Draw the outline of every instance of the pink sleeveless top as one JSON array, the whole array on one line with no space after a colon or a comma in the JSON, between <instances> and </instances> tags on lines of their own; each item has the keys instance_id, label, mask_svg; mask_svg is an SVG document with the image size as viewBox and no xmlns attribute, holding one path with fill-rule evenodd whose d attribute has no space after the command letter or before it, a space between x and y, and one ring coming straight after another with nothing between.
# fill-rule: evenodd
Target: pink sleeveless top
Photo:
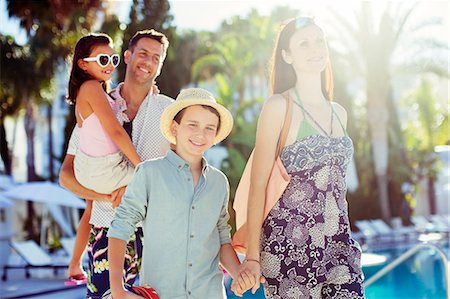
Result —
<instances>
[{"instance_id":1,"label":"pink sleeveless top","mask_svg":"<svg viewBox=\"0 0 450 299\"><path fill-rule=\"evenodd\" d=\"M79 115L83 122L81 127L78 128L79 134L79 150L88 155L94 157L100 157L116 153L120 150L108 135L104 129L98 117L93 112L84 120L80 114ZM107 94L108 101L113 109L114 113L116 113L115 108L115 101Z\"/></svg>"}]
</instances>

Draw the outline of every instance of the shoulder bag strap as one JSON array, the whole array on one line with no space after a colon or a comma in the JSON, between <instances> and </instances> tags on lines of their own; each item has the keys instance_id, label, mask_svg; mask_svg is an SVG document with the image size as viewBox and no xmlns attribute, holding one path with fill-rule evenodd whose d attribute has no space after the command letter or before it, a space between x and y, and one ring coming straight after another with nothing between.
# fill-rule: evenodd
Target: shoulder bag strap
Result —
<instances>
[{"instance_id":1,"label":"shoulder bag strap","mask_svg":"<svg viewBox=\"0 0 450 299\"><path fill-rule=\"evenodd\" d=\"M285 98L287 102L287 106L286 111L284 123L282 128L277 146L276 153L276 157L279 157L283 148L285 145L289 130L292 118L292 106L293 102L288 92L284 93L283 94L284 99Z\"/></svg>"}]
</instances>

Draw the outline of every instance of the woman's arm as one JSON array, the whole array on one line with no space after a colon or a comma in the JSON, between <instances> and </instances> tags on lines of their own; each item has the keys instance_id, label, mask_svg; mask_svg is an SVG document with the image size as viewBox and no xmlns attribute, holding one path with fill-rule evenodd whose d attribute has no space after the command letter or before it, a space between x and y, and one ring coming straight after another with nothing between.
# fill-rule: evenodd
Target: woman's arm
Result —
<instances>
[{"instance_id":1,"label":"woman's arm","mask_svg":"<svg viewBox=\"0 0 450 299\"><path fill-rule=\"evenodd\" d=\"M259 118L256 136L256 141L252 166L252 170L247 213L247 224L248 230L246 259L250 259L259 260L260 237L263 220L265 201L265 192L275 159L276 149L280 133L284 122L286 105L285 99L281 95L277 95L270 98L264 105Z\"/></svg>"},{"instance_id":2,"label":"woman's arm","mask_svg":"<svg viewBox=\"0 0 450 299\"><path fill-rule=\"evenodd\" d=\"M98 81L91 80L82 84L77 98L87 102L100 121L103 127L109 136L124 154L135 166L141 162L141 160L134 147L130 138L118 121L108 102L106 94Z\"/></svg>"},{"instance_id":3,"label":"woman's arm","mask_svg":"<svg viewBox=\"0 0 450 299\"><path fill-rule=\"evenodd\" d=\"M257 291L261 282L265 282L265 278L261 276L260 257L260 238L264 212L265 200L265 192L272 168L276 159L275 155L278 141L285 118L286 102L282 96L278 95L274 95L265 103L261 112L258 122L256 137L256 141L252 166L252 173L250 185L247 215L247 244L246 261L240 266L238 278L232 282L232 291L237 290L238 295L243 284L249 279L254 282L252 289L253 294Z\"/></svg>"}]
</instances>

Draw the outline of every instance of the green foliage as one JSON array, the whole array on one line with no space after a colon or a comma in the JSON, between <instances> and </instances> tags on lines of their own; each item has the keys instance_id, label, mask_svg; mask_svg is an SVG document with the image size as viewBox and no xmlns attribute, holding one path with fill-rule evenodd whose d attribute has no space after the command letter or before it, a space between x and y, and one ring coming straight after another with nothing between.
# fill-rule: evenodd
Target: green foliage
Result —
<instances>
[{"instance_id":1,"label":"green foliage","mask_svg":"<svg viewBox=\"0 0 450 299\"><path fill-rule=\"evenodd\" d=\"M448 107L441 107L447 105L439 103L437 96L433 93L433 86L431 82L423 78L416 90L404 97L401 103L408 112L405 118L404 134L405 138L405 146L407 150L408 158L411 164L416 182L425 176L435 177L437 170L436 157L432 154L436 145L449 144L449 116Z\"/></svg>"}]
</instances>

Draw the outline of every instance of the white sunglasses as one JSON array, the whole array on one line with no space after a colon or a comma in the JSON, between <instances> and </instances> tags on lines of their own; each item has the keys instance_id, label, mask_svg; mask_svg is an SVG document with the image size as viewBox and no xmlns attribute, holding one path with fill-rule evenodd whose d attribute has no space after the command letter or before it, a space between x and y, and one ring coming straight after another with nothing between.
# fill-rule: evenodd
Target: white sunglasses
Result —
<instances>
[{"instance_id":1,"label":"white sunglasses","mask_svg":"<svg viewBox=\"0 0 450 299\"><path fill-rule=\"evenodd\" d=\"M97 56L93 57L91 57L83 58L83 61L88 61L86 62L92 61L96 61L99 66L104 68L105 67L110 63L112 63L113 67L115 68L119 65L120 61L120 56L117 54L107 55L109 54L98 54Z\"/></svg>"}]
</instances>

